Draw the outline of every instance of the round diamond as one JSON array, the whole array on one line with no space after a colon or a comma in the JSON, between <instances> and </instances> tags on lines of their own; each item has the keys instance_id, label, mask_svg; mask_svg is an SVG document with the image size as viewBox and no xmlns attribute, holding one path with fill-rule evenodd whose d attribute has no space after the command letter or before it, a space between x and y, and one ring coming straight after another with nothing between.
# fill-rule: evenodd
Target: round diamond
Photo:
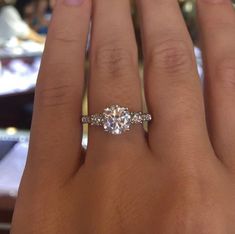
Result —
<instances>
[{"instance_id":1,"label":"round diamond","mask_svg":"<svg viewBox=\"0 0 235 234\"><path fill-rule=\"evenodd\" d=\"M103 115L104 115L104 119L103 126L105 130L115 135L119 135L126 131L127 131L130 129L131 121L131 115L127 108L121 107L117 105L116 105L105 109Z\"/></svg>"},{"instance_id":2,"label":"round diamond","mask_svg":"<svg viewBox=\"0 0 235 234\"><path fill-rule=\"evenodd\" d=\"M135 113L132 118L132 122L136 124L141 123L143 122L142 117L142 113L141 112L139 113Z\"/></svg>"},{"instance_id":3,"label":"round diamond","mask_svg":"<svg viewBox=\"0 0 235 234\"><path fill-rule=\"evenodd\" d=\"M152 119L151 115L150 114L146 114L146 121L151 121Z\"/></svg>"}]
</instances>

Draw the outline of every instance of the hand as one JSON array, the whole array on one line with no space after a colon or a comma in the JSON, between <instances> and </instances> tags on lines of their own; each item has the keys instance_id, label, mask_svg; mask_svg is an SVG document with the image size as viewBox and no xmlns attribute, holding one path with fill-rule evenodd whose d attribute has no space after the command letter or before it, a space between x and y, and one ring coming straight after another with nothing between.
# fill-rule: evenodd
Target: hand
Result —
<instances>
[{"instance_id":1,"label":"hand","mask_svg":"<svg viewBox=\"0 0 235 234\"><path fill-rule=\"evenodd\" d=\"M130 12L129 2L125 0L103 0L89 1L68 0L68 3L58 0L51 25L37 85L35 105L29 154L14 214L12 234L110 234L123 233L133 234L174 234L233 234L235 229L235 100L235 17L231 2L227 0L197 0L198 16L202 39L206 77L204 102L201 85L197 73L192 44L176 0L137 0L141 22L145 63L145 90L148 107L153 119L150 125L147 137L141 125L132 126L130 131L119 136L114 136L103 131L102 127L89 127L89 142L84 164L81 144L82 136L82 127L80 122L84 82L84 59L86 42L91 14L91 6L93 24L91 38L89 92L89 113L99 113L110 104L120 104L138 112L142 107L140 81L138 73L137 52Z\"/></svg>"}]
</instances>

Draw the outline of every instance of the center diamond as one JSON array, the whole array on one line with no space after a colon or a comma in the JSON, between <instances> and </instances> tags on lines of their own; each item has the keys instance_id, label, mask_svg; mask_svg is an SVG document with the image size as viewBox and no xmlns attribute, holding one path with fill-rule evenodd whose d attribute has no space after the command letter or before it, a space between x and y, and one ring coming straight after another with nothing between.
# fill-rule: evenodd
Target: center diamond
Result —
<instances>
[{"instance_id":1,"label":"center diamond","mask_svg":"<svg viewBox=\"0 0 235 234\"><path fill-rule=\"evenodd\" d=\"M131 121L131 115L127 108L121 107L117 105L116 105L105 109L103 115L104 115L104 119L103 126L105 130L106 131L115 135L119 135L126 131L127 131L130 129Z\"/></svg>"}]
</instances>

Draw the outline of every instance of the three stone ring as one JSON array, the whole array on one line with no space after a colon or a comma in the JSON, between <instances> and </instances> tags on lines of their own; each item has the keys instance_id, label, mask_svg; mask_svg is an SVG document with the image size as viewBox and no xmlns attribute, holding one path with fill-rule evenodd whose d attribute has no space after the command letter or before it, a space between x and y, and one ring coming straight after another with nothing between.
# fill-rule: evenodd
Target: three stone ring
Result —
<instances>
[{"instance_id":1,"label":"three stone ring","mask_svg":"<svg viewBox=\"0 0 235 234\"><path fill-rule=\"evenodd\" d=\"M82 124L87 124L97 126L103 126L104 130L114 135L119 135L127 131L129 131L132 124L142 124L145 122L150 122L152 118L150 114L141 112L130 112L128 108L124 107L120 107L119 105L112 105L111 107L105 108L103 113L94 114L92 115L82 116Z\"/></svg>"}]
</instances>

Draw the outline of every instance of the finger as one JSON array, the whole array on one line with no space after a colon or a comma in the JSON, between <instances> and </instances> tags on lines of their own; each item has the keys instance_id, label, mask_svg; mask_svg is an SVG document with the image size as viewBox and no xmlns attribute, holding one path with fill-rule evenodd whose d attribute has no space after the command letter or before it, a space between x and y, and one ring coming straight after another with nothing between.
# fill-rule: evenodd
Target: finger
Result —
<instances>
[{"instance_id":1,"label":"finger","mask_svg":"<svg viewBox=\"0 0 235 234\"><path fill-rule=\"evenodd\" d=\"M81 140L82 128L80 124L81 109L83 92L83 69L86 41L89 25L91 6L91 0L80 1L76 0L66 0L68 1L59 0L56 5L47 40L39 76L36 92L35 108L32 127L32 134L30 146L29 163L33 168L42 169L57 177L64 179L75 172L80 162L79 157L81 150Z\"/></svg>"},{"instance_id":2,"label":"finger","mask_svg":"<svg viewBox=\"0 0 235 234\"><path fill-rule=\"evenodd\" d=\"M163 158L165 154L170 155L175 155L175 153L169 153L170 150L175 149L183 151L188 151L190 147L205 148L209 142L206 129L204 110L203 98L196 68L192 42L188 32L179 8L178 1L174 0L137 0L139 10L141 18L141 22L144 52L145 62L145 82L147 103L151 113L153 114L153 121L149 130L149 142L150 146L153 150L157 150ZM193 140L196 144L190 144ZM187 153L181 152L182 156ZM158 151L163 148L163 152Z\"/></svg>"},{"instance_id":3,"label":"finger","mask_svg":"<svg viewBox=\"0 0 235 234\"><path fill-rule=\"evenodd\" d=\"M217 155L230 167L235 167L235 159L234 155L235 149L234 141L235 137L235 110L234 106L235 100L235 31L235 14L230 0L220 0L214 1L210 0L198 0L197 3L198 11L198 15L201 31L205 67L206 79L205 83L206 89L207 113L209 130L212 143Z\"/></svg>"},{"instance_id":4,"label":"finger","mask_svg":"<svg viewBox=\"0 0 235 234\"><path fill-rule=\"evenodd\" d=\"M93 24L91 50L90 54L91 68L91 76L89 84L89 110L90 114L103 112L104 108L114 104L117 104L124 107L128 107L132 111L140 111L142 106L141 103L141 93L139 76L138 71L138 64L136 43L134 33L130 11L130 5L129 1L123 0L116 1L104 0L94 1L93 12ZM117 144L119 145L125 142L130 141L138 142L144 140L144 132L141 126L132 126L131 131L130 132L126 132L120 136L112 136L101 128L93 127L91 126L89 130L89 142L88 151L90 146L94 148L110 145Z\"/></svg>"}]
</instances>

